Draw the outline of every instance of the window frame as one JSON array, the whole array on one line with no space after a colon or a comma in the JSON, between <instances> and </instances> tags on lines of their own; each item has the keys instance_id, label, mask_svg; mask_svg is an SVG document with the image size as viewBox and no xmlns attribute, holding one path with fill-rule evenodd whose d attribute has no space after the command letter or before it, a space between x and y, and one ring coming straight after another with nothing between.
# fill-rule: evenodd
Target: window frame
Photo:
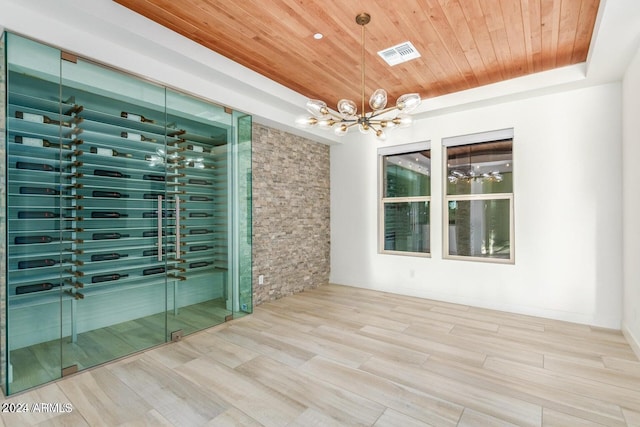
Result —
<instances>
[{"instance_id":1,"label":"window frame","mask_svg":"<svg viewBox=\"0 0 640 427\"><path fill-rule=\"evenodd\" d=\"M391 156L411 153L418 151L429 151L432 153L430 140L418 142L379 148L377 153L378 157L378 253L386 255L395 255L430 258L432 253L431 238L432 225L431 218L432 198L431 192L432 185L431 180L432 162L430 169L430 187L428 196L413 196L391 197L385 197L385 187L386 181L384 160L386 156ZM411 203L414 202L428 202L429 218L429 243L428 252L419 252L392 250L385 249L385 205L393 203Z\"/></svg>"},{"instance_id":2,"label":"window frame","mask_svg":"<svg viewBox=\"0 0 640 427\"><path fill-rule=\"evenodd\" d=\"M457 146L488 143L504 140L511 139L512 143L511 159L512 167L515 162L513 146L515 141L513 128L498 130L446 138L442 138L442 168L443 174L442 191L443 197L442 214L442 241L443 259L502 264L515 264L515 211L514 207L515 193L515 168L511 171L512 187L510 193L489 193L448 195L448 148ZM450 245L450 229L449 206L450 202L465 201L488 201L491 200L509 200L509 258L485 257L466 255L453 255L449 253Z\"/></svg>"}]
</instances>

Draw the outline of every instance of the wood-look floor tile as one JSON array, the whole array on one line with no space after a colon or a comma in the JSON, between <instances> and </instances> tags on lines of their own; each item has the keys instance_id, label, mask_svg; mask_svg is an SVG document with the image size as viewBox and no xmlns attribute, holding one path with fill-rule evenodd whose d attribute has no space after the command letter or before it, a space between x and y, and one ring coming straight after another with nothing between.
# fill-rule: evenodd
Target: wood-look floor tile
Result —
<instances>
[{"instance_id":1,"label":"wood-look floor tile","mask_svg":"<svg viewBox=\"0 0 640 427\"><path fill-rule=\"evenodd\" d=\"M462 412L463 407L450 401L445 400L374 374L342 365L319 356L302 365L301 369L317 378L357 394L423 422L439 426L455 426Z\"/></svg>"},{"instance_id":2,"label":"wood-look floor tile","mask_svg":"<svg viewBox=\"0 0 640 427\"><path fill-rule=\"evenodd\" d=\"M410 348L387 342L383 339L376 339L360 334L332 327L325 326L321 326L312 331L312 334L339 343L347 344L352 347L372 354L376 354L380 357L386 357L403 363L416 364L420 364L424 362L428 356L425 352L413 350Z\"/></svg>"},{"instance_id":3,"label":"wood-look floor tile","mask_svg":"<svg viewBox=\"0 0 640 427\"><path fill-rule=\"evenodd\" d=\"M206 358L201 358L192 361L176 369L179 374L191 382L196 383L208 390L214 390L226 401L228 406L234 406L263 425L278 427L286 425L296 419L306 408L283 394L265 386L259 382L228 367Z\"/></svg>"},{"instance_id":4,"label":"wood-look floor tile","mask_svg":"<svg viewBox=\"0 0 640 427\"><path fill-rule=\"evenodd\" d=\"M218 334L223 338L237 345L255 352L269 356L291 366L299 366L314 356L314 353L303 349L299 346L294 346L264 335L257 331L239 325L235 325L222 330Z\"/></svg>"},{"instance_id":5,"label":"wood-look floor tile","mask_svg":"<svg viewBox=\"0 0 640 427\"><path fill-rule=\"evenodd\" d=\"M541 426L541 406L483 386L482 382L476 383L469 382L463 375L458 376L454 367L441 364L435 368L430 358L423 368L406 364L400 365L374 356L360 368L370 373L433 395L443 400L487 414L511 423L526 426Z\"/></svg>"},{"instance_id":6,"label":"wood-look floor tile","mask_svg":"<svg viewBox=\"0 0 640 427\"><path fill-rule=\"evenodd\" d=\"M440 336L434 339L423 336L419 337L414 334L403 333L399 333L382 329L372 326L366 326L360 329L359 334L366 336L392 344L411 349L429 355L441 355L454 358L463 362L479 366L483 365L486 355L479 351L475 351L463 345L459 346L453 344L453 340L444 339Z\"/></svg>"},{"instance_id":7,"label":"wood-look floor tile","mask_svg":"<svg viewBox=\"0 0 640 427\"><path fill-rule=\"evenodd\" d=\"M405 427L425 427L432 426L437 427L437 424L431 424L423 422L397 411L391 409L387 409L378 419L373 426L376 427L396 427L400 426Z\"/></svg>"},{"instance_id":8,"label":"wood-look floor tile","mask_svg":"<svg viewBox=\"0 0 640 427\"><path fill-rule=\"evenodd\" d=\"M207 422L227 409L229 405L217 394L215 389L202 386L198 381L186 381L176 370L192 362L175 369L169 369L161 363L147 357L143 357L126 364L121 364L109 369L116 376L139 395L147 405L155 409L165 418L174 425L200 425Z\"/></svg>"},{"instance_id":9,"label":"wood-look floor tile","mask_svg":"<svg viewBox=\"0 0 640 427\"><path fill-rule=\"evenodd\" d=\"M262 427L263 425L235 407L231 407L211 420L206 425L206 427Z\"/></svg>"},{"instance_id":10,"label":"wood-look floor tile","mask_svg":"<svg viewBox=\"0 0 640 427\"><path fill-rule=\"evenodd\" d=\"M250 361L236 368L237 371L288 397L304 406L329 415L329 419L341 425L350 425L371 426L384 411L385 407L350 391L335 386L296 369L291 368L267 357L261 356Z\"/></svg>"},{"instance_id":11,"label":"wood-look floor tile","mask_svg":"<svg viewBox=\"0 0 640 427\"><path fill-rule=\"evenodd\" d=\"M542 427L603 427L604 424L598 423L554 410L548 408L544 408L543 413L543 422Z\"/></svg>"},{"instance_id":12,"label":"wood-look floor tile","mask_svg":"<svg viewBox=\"0 0 640 427\"><path fill-rule=\"evenodd\" d=\"M457 427L480 427L478 426L487 427L517 427L519 424L513 424L501 419L496 418L487 414L479 412L469 408L465 408Z\"/></svg>"},{"instance_id":13,"label":"wood-look floor tile","mask_svg":"<svg viewBox=\"0 0 640 427\"><path fill-rule=\"evenodd\" d=\"M622 410L623 414L628 426L640 426L640 412L636 411L634 411L624 408L622 408Z\"/></svg>"},{"instance_id":14,"label":"wood-look floor tile","mask_svg":"<svg viewBox=\"0 0 640 427\"><path fill-rule=\"evenodd\" d=\"M584 371L568 369L561 372L526 365L492 357L487 359L484 368L508 377L515 378L526 381L531 384L547 387L568 393L573 393L577 396L584 396L584 407L593 407L599 401L605 402L603 407L609 406L607 402L615 406L622 406L633 410L640 411L640 389L630 384L630 388L626 387L627 383L622 386L609 376L608 382L601 381L601 376L595 379L586 377Z\"/></svg>"}]
</instances>

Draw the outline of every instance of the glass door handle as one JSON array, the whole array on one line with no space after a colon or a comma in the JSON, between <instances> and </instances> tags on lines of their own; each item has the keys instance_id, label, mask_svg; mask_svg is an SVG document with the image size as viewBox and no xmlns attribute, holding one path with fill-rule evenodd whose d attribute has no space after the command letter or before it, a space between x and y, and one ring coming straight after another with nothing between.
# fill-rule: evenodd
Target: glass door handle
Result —
<instances>
[{"instance_id":1,"label":"glass door handle","mask_svg":"<svg viewBox=\"0 0 640 427\"><path fill-rule=\"evenodd\" d=\"M175 242L176 248L175 246L176 259L181 259L181 253L180 230L180 198L176 196L175 203L176 230L175 234L176 236Z\"/></svg>"},{"instance_id":2,"label":"glass door handle","mask_svg":"<svg viewBox=\"0 0 640 427\"><path fill-rule=\"evenodd\" d=\"M158 241L157 246L158 244L157 259L158 261L162 261L163 257L162 234L163 229L162 224L162 196L158 194L157 201L157 231Z\"/></svg>"}]
</instances>

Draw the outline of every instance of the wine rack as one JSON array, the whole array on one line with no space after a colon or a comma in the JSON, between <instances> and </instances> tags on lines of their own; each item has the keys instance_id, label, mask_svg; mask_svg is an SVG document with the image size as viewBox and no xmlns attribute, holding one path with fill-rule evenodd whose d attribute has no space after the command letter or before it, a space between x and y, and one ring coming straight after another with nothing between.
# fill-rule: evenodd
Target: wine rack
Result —
<instances>
[{"instance_id":1,"label":"wine rack","mask_svg":"<svg viewBox=\"0 0 640 427\"><path fill-rule=\"evenodd\" d=\"M6 134L7 220L7 280L8 352L18 352L7 362L18 384L11 389L15 392L55 377L23 381L21 377L39 377L20 365L18 354L23 348L35 352L59 340L62 351L55 353L62 367L79 363L81 368L167 341L173 330L193 331L225 320L231 312L229 280L231 232L230 171L228 167L232 153L228 142L235 131L225 109L91 63L79 65L62 63L62 77L50 78L44 73L9 68L7 75ZM99 336L134 325L155 325L138 333L141 343L128 344L128 350L87 361L81 346L93 330ZM219 300L222 306L212 309L211 320L200 310L195 318L181 320L181 310ZM75 77L84 74L118 82L139 95L116 90L117 86L92 88L90 80ZM121 343L104 347L107 354L114 347L127 347ZM207 117L216 113L223 117L217 121Z\"/></svg>"}]
</instances>

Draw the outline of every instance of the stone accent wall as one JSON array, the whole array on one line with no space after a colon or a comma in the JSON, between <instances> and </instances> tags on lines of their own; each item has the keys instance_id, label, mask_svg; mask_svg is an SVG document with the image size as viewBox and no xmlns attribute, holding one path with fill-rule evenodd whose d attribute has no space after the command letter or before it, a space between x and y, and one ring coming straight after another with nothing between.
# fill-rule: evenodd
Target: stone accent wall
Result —
<instances>
[{"instance_id":1,"label":"stone accent wall","mask_svg":"<svg viewBox=\"0 0 640 427\"><path fill-rule=\"evenodd\" d=\"M329 146L258 124L254 124L252 142L253 220L253 301L255 305L328 283L330 270L330 175ZM264 275L264 285L259 285L258 275Z\"/></svg>"}]
</instances>

